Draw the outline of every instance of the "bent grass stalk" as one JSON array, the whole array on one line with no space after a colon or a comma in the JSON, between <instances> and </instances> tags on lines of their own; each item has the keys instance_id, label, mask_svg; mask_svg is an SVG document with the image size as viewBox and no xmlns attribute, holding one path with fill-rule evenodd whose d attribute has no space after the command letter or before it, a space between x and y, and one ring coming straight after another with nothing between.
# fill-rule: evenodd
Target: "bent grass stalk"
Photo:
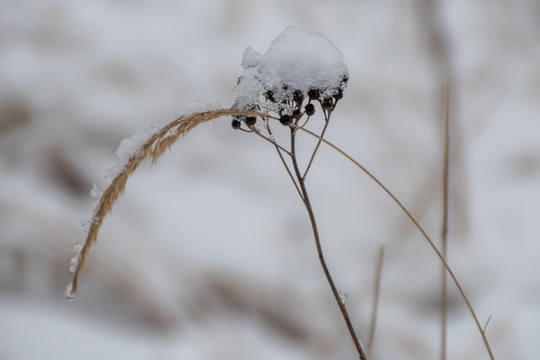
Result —
<instances>
[{"instance_id":1,"label":"bent grass stalk","mask_svg":"<svg viewBox=\"0 0 540 360\"><path fill-rule=\"evenodd\" d=\"M374 341L378 310L380 293L381 281L385 248L386 247L380 245L375 274L373 303L370 325L370 328L368 340L367 347L368 354L372 354L373 345Z\"/></svg>"},{"instance_id":2,"label":"bent grass stalk","mask_svg":"<svg viewBox=\"0 0 540 360\"><path fill-rule=\"evenodd\" d=\"M128 178L134 173L144 160L150 159L153 163L180 138L184 136L200 124L226 116L231 115L259 117L266 120L280 120L269 114L245 110L231 109L220 109L203 112L199 112L189 116L181 117L164 126L153 134L143 143L138 152L131 157L103 193L92 216L87 236L78 254L77 254L71 282L66 289L66 295L70 300L75 297L78 286L79 277L86 261L90 249L97 239L98 233L104 219L125 189ZM293 133L299 130L314 137L331 148L350 161L372 179L402 210L413 223L427 241L452 279L466 304L478 328L490 357L495 360L485 333L485 329L481 326L469 300L455 275L443 256L434 243L410 212L382 182L353 158L334 144L304 127L292 123L288 125ZM322 266L337 302L341 310L351 336L361 359L367 359L359 340L356 336L342 299L334 284L324 260L313 212L305 185L305 173L301 174L293 151L286 153L292 157L294 174L298 182L294 181L293 175L287 166L280 151L286 151L277 145L276 142L265 137L275 146L308 211L314 232L315 240ZM291 147L294 150L294 142Z\"/></svg>"},{"instance_id":3,"label":"bent grass stalk","mask_svg":"<svg viewBox=\"0 0 540 360\"><path fill-rule=\"evenodd\" d=\"M124 191L128 179L146 159L151 159L151 163L155 163L161 155L175 143L179 138L184 136L200 124L228 115L241 115L260 116L268 119L268 114L260 113L249 111L225 109L216 110L196 113L190 116L181 117L164 126L148 138L140 148L138 152L131 157L105 190L102 194L91 218L87 236L75 259L72 280L66 289L66 295L69 299L73 299L76 295L80 273L85 263L89 250L96 241L99 230L105 217L111 210L114 204Z\"/></svg>"},{"instance_id":4,"label":"bent grass stalk","mask_svg":"<svg viewBox=\"0 0 540 360\"><path fill-rule=\"evenodd\" d=\"M442 203L441 249L441 253L446 261L448 258L448 224L449 190L449 158L450 152L449 113L449 86L447 82L442 88L442 102L443 124L443 131L444 135L443 146L442 191L443 198ZM441 274L441 356L441 360L447 360L447 325L448 320L447 281L447 276L446 269L442 265Z\"/></svg>"}]
</instances>

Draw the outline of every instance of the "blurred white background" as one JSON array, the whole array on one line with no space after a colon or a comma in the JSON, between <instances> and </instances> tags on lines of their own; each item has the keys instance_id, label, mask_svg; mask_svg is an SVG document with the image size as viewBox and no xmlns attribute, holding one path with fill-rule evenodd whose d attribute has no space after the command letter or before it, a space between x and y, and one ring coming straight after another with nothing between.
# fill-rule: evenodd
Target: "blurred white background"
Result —
<instances>
[{"instance_id":1,"label":"blurred white background","mask_svg":"<svg viewBox=\"0 0 540 360\"><path fill-rule=\"evenodd\" d=\"M448 80L451 91L451 133L449 258L483 324L492 316L486 331L497 359L536 359L540 327L540 59L540 3L534 0L418 1L387 0L337 1L277 0L270 2L232 0L208 1L131 1L3 0L0 9L0 359L354 359L354 350L318 262L306 213L273 149L256 137L231 130L229 118L197 127L154 166L144 166L128 183L127 191L106 221L84 269L77 299L69 303L64 296L73 244L86 236L79 224L90 216L91 185L107 186L102 174L116 163L115 152L120 141L152 123L160 126L172 120L182 99L201 99L231 106L243 50L249 46L264 54L272 41L289 24L326 35L343 53L351 78L327 136L378 176L411 210L432 237L440 241L442 152L441 85ZM378 248L386 247L373 359L434 359L440 355L439 264L423 238L381 190L343 158L326 148L322 150L308 180L328 261L339 289L348 294L348 308L362 340L367 341ZM454 286L449 289L448 359L487 359L481 338Z\"/></svg>"}]
</instances>

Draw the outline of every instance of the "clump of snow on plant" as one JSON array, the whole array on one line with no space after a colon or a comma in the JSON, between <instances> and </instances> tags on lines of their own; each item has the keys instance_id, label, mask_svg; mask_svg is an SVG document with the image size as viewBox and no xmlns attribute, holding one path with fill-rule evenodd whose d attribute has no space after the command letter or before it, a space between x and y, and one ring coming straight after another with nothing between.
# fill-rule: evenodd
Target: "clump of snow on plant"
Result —
<instances>
[{"instance_id":1,"label":"clump of snow on plant","mask_svg":"<svg viewBox=\"0 0 540 360\"><path fill-rule=\"evenodd\" d=\"M343 55L332 42L320 34L306 31L293 27L289 27L282 32L272 43L267 53L260 54L250 47L245 50L242 61L242 65L245 70L234 90L237 97L234 107L250 109L261 109L269 111L276 111L283 110L286 103L292 100L295 93L306 97L309 90L319 90L321 98L333 96L345 88L348 77L348 70L343 60ZM274 101L267 100L269 93Z\"/></svg>"}]
</instances>

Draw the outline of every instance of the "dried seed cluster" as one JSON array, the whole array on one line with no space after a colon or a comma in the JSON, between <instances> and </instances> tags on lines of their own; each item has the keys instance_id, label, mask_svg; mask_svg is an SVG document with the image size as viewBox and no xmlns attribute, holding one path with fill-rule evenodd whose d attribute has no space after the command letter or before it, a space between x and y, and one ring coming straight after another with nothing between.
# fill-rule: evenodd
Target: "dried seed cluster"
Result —
<instances>
[{"instance_id":1,"label":"dried seed cluster","mask_svg":"<svg viewBox=\"0 0 540 360\"><path fill-rule=\"evenodd\" d=\"M333 43L320 34L308 32L292 27L286 29L275 39L267 53L263 54L258 53L250 47L244 52L242 63L244 72L235 88L236 100L232 108L252 110L271 114L279 118L282 124L297 123L299 119L305 115L309 117L315 115L317 103L327 116L334 109L337 103L342 97L348 81L348 70L343 61L343 56ZM244 117L235 117L232 124L234 129L240 129L244 122L250 129L253 125Z\"/></svg>"},{"instance_id":2,"label":"dried seed cluster","mask_svg":"<svg viewBox=\"0 0 540 360\"><path fill-rule=\"evenodd\" d=\"M292 123L296 123L305 115L309 117L313 116L316 112L316 104L318 104L322 110L328 113L333 111L338 102L343 96L343 92L347 84L348 78L344 76L341 80L339 88L330 89L310 89L306 92L300 90L288 91L289 86L286 84L282 84L282 93L279 102L274 95L274 91L264 88L264 93L260 94L264 100L266 106L262 107L260 103L248 104L244 108L256 111L274 112L279 118L280 123L287 126ZM243 122L249 127L256 125L256 118L243 116L234 116L232 122L233 129L240 129Z\"/></svg>"}]
</instances>

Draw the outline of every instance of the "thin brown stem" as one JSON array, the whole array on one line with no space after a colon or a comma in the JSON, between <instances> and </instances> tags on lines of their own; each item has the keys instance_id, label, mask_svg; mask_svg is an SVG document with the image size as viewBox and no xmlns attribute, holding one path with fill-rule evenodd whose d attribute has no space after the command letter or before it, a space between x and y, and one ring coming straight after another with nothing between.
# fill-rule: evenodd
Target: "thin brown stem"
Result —
<instances>
[{"instance_id":1,"label":"thin brown stem","mask_svg":"<svg viewBox=\"0 0 540 360\"><path fill-rule=\"evenodd\" d=\"M291 155L289 150L286 149L281 146L272 138L272 139L262 134L258 131L254 129L252 129L253 134L254 133L265 140L269 142L282 151L289 155ZM270 135L272 135L271 132Z\"/></svg>"},{"instance_id":2,"label":"thin brown stem","mask_svg":"<svg viewBox=\"0 0 540 360\"><path fill-rule=\"evenodd\" d=\"M459 292L465 303L480 333L485 346L491 360L495 359L489 343L476 314L466 294L456 276L441 253L438 249L433 241L409 211L387 187L382 182L363 166L345 152L335 145L327 140L322 138L316 134L306 129L298 127L294 127L295 129L299 129L313 136L321 139L325 143L353 163L377 184L401 209L413 223L415 226L426 240L447 271Z\"/></svg>"},{"instance_id":3,"label":"thin brown stem","mask_svg":"<svg viewBox=\"0 0 540 360\"><path fill-rule=\"evenodd\" d=\"M326 262L320 239L316 220L304 179L299 168L295 149L296 145L296 128L291 128L291 156L294 170L302 195L302 200L308 213L312 229L318 255L321 265L335 299L340 309L350 335L361 360L367 360L367 357L354 329L344 302L335 284Z\"/></svg>"},{"instance_id":4,"label":"thin brown stem","mask_svg":"<svg viewBox=\"0 0 540 360\"><path fill-rule=\"evenodd\" d=\"M305 179L309 170L310 169L316 155L321 144L321 140L319 138L316 145L316 146L311 156L308 164L306 168L302 177ZM320 135L321 138L323 138L328 127L329 122L330 118L331 112L328 112L328 115L325 114L325 124Z\"/></svg>"},{"instance_id":5,"label":"thin brown stem","mask_svg":"<svg viewBox=\"0 0 540 360\"><path fill-rule=\"evenodd\" d=\"M385 249L384 246L380 246L377 262L375 279L374 284L374 296L373 303L371 320L370 325L370 331L368 340L367 351L370 356L372 355L373 343L374 341L375 331L377 320L380 290L381 282L382 270L383 266L384 254Z\"/></svg>"},{"instance_id":6,"label":"thin brown stem","mask_svg":"<svg viewBox=\"0 0 540 360\"><path fill-rule=\"evenodd\" d=\"M303 196L300 189L298 184L295 179L290 168L285 159L282 153L283 150L287 155L291 156L291 152L278 145L273 136L270 126L267 126L268 133L272 136L272 140L268 139L274 146L282 163L285 168L299 195L302 199ZM261 134L258 135L262 136Z\"/></svg>"},{"instance_id":7,"label":"thin brown stem","mask_svg":"<svg viewBox=\"0 0 540 360\"><path fill-rule=\"evenodd\" d=\"M448 233L448 203L449 181L449 91L448 84L444 84L442 89L443 95L443 118L444 138L443 145L444 149L443 162L442 189L443 193L442 214L442 232L441 230L442 243L441 252L444 259L447 260L448 256L448 241L447 237ZM441 355L440 353L441 360L446 360L447 348L447 273L445 267L442 265L441 282Z\"/></svg>"}]
</instances>

